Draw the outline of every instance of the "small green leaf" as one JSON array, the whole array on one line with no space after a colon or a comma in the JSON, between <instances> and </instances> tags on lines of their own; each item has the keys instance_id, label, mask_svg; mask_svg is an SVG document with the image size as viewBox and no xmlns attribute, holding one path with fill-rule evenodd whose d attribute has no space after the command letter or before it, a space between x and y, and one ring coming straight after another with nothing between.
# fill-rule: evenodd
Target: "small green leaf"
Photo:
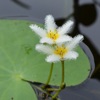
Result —
<instances>
[{"instance_id":1,"label":"small green leaf","mask_svg":"<svg viewBox=\"0 0 100 100\"><path fill-rule=\"evenodd\" d=\"M22 81L21 79L23 78L27 80L45 83L48 77L50 69L50 63L45 62L45 55L39 53L35 50L35 46L38 42L39 44L39 39L37 35L29 28L29 25L32 23L27 21L11 20L0 20L0 100L36 100L36 96L31 87L28 83ZM65 63L65 81L67 86L80 84L82 82L87 79L87 78L89 74L90 65L89 61L87 57L83 51L79 46L77 49L78 53L79 51L79 56L77 60L67 61ZM60 85L61 79L61 64L59 63L55 63L53 73L52 78L50 82L51 85Z\"/></svg>"}]
</instances>

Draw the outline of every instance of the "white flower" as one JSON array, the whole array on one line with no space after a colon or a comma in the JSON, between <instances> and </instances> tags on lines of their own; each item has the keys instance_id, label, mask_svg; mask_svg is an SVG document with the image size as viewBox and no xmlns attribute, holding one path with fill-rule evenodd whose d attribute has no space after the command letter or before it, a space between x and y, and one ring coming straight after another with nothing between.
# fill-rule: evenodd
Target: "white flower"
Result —
<instances>
[{"instance_id":1,"label":"white flower","mask_svg":"<svg viewBox=\"0 0 100 100\"><path fill-rule=\"evenodd\" d=\"M53 46L52 47L50 46L45 45L41 44L36 45L36 50L45 54L47 54L47 56L46 61L52 63L50 62L55 62L70 59L68 60L75 59L78 57L78 53L75 51L74 50L75 47L83 40L83 36L82 35L78 35L72 39L72 41L62 44Z\"/></svg>"},{"instance_id":2,"label":"white flower","mask_svg":"<svg viewBox=\"0 0 100 100\"><path fill-rule=\"evenodd\" d=\"M35 33L41 37L40 42L41 43L56 44L62 43L68 41L70 41L72 38L70 36L64 35L70 31L73 24L73 21L70 20L66 22L63 26L58 28L54 21L54 19L52 15L47 15L45 19L45 29L42 28L36 25L33 25L33 24L29 26Z\"/></svg>"}]
</instances>

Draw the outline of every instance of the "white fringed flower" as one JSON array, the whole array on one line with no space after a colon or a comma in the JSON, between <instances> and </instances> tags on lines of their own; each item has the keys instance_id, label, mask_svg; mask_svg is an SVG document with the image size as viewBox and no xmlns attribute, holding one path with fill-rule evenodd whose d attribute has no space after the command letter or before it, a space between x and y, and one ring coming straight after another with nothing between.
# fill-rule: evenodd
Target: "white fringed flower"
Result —
<instances>
[{"instance_id":1,"label":"white fringed flower","mask_svg":"<svg viewBox=\"0 0 100 100\"><path fill-rule=\"evenodd\" d=\"M63 26L58 28L54 21L54 19L52 15L47 15L45 19L45 29L43 29L36 25L33 25L33 24L29 26L35 33L41 37L40 42L41 43L56 44L62 43L68 41L70 41L72 38L70 36L64 35L70 31L73 24L73 21L70 20L66 22Z\"/></svg>"},{"instance_id":2,"label":"white fringed flower","mask_svg":"<svg viewBox=\"0 0 100 100\"><path fill-rule=\"evenodd\" d=\"M52 63L50 62L55 62L70 59L68 60L75 59L78 57L78 53L75 51L74 50L75 47L83 40L83 36L82 35L78 35L71 40L73 41L71 41L63 44L52 46L53 47L45 45L41 44L36 45L36 50L43 53L48 55L46 59L46 61Z\"/></svg>"}]
</instances>

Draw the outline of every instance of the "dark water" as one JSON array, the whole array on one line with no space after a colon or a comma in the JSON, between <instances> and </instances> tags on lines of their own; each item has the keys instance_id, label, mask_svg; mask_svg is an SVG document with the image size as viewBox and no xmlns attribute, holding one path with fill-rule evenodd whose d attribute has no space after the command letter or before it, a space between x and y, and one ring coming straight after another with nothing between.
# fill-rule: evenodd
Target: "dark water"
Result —
<instances>
[{"instance_id":1,"label":"dark water","mask_svg":"<svg viewBox=\"0 0 100 100\"><path fill-rule=\"evenodd\" d=\"M0 19L16 19L29 20L38 22L43 23L44 21L45 16L48 14L52 14L55 18L58 25L59 26L63 24L67 19L71 17L75 22L75 24L72 32L70 35L74 36L78 34L83 34L85 38L84 43L89 47L85 47L85 51L89 58L92 66L92 71L93 73L94 65L94 60L95 62L95 67L96 69L93 74L91 72L92 78L100 79L100 0L67 0L69 1L63 0L23 0L0 0ZM64 100L63 97L70 98L67 100L74 100L75 97L78 100L100 100L99 91L100 89L98 88L100 83L96 80L89 79L87 84L86 87L88 87L88 91L84 90L82 86L77 86L75 91L73 91L73 88L67 88L64 91L65 92L61 92L61 96L62 100ZM79 94L79 96L75 95L76 89ZM82 96L83 95L87 98L83 98ZM69 92L67 92L67 89L68 89ZM67 93L67 95L65 94L63 93ZM85 94L83 93L87 93L87 95ZM82 91L79 90L82 89ZM72 95L73 93L73 97ZM80 99L79 98L80 95ZM92 91L94 92L91 92Z\"/></svg>"}]
</instances>

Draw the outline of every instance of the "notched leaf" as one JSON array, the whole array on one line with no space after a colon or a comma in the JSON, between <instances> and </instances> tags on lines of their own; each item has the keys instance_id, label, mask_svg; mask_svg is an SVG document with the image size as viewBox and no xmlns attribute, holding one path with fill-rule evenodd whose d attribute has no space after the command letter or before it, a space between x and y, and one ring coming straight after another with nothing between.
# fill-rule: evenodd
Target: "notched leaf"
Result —
<instances>
[{"instance_id":1,"label":"notched leaf","mask_svg":"<svg viewBox=\"0 0 100 100\"><path fill-rule=\"evenodd\" d=\"M5 52L7 55L7 57L2 54L1 49L0 52L0 100L9 100L13 95L13 99L18 100L37 100L36 96L34 92L29 84L19 80L20 78L18 74L18 76L14 75L17 73L21 73L25 80L26 79L31 81L35 80L37 82L45 83L49 74L50 68L50 64L49 64L44 60L45 56L40 53L39 53L34 49L36 44L39 42L37 35L34 35L35 33L29 29L28 21L10 20L0 20L0 48L4 48ZM81 48L78 48L79 58L75 61L66 61L65 64L65 82L68 86L72 85L76 85L81 83L85 80L86 80L89 74L89 73L88 69L90 68L90 64L89 60ZM50 82L51 85L55 85L57 86L60 84L61 80L61 65L62 64L58 63L54 65L54 68L51 81ZM10 73L8 73L5 70L10 70ZM4 81L7 80L7 83ZM2 71L2 67L3 65L3 69ZM5 76L9 76L9 78L7 77ZM11 77L14 76L14 78ZM56 77L55 75L56 72ZM17 81L14 80L16 79ZM9 68L8 66L9 64ZM44 72L45 70L45 74Z\"/></svg>"}]
</instances>

